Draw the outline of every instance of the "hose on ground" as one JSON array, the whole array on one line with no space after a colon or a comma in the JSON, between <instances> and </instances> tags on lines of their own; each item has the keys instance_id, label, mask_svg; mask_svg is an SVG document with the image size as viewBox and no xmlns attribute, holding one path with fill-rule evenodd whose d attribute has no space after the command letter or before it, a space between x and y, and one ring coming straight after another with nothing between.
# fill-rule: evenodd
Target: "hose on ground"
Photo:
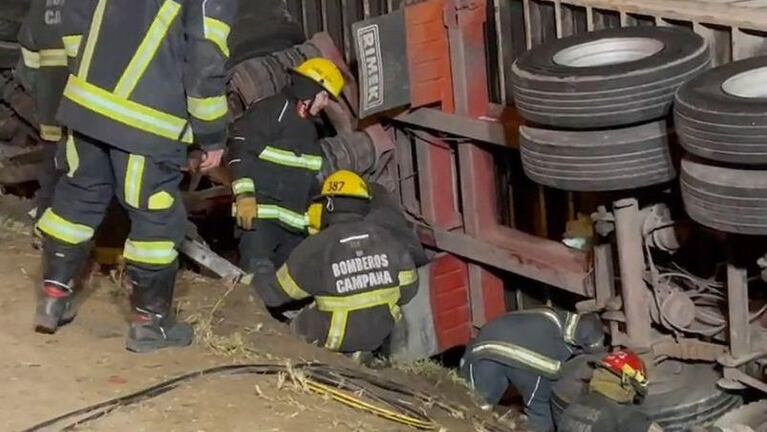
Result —
<instances>
[{"instance_id":1,"label":"hose on ground","mask_svg":"<svg viewBox=\"0 0 767 432\"><path fill-rule=\"evenodd\" d=\"M35 425L21 432L41 432L46 430L71 431L80 426L106 416L117 409L131 406L162 395L199 378L206 377L220 377L236 375L269 375L286 374L297 384L310 391L327 396L347 406L367 412L388 420L420 430L436 430L438 425L411 401L415 400L427 406L435 406L453 415L461 411L458 407L436 400L427 394L408 389L397 383L368 374L349 369L334 367L318 363L304 363L295 365L267 364L249 364L220 366L187 373L136 392L99 403L61 415ZM493 424L486 424L484 429L490 432L507 432L508 428Z\"/></svg>"}]
</instances>

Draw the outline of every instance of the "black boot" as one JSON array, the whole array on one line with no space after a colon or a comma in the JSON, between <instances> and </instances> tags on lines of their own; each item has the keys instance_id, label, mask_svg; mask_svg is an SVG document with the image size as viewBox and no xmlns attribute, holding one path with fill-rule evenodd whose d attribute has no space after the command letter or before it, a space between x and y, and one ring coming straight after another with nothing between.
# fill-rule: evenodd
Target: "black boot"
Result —
<instances>
[{"instance_id":1,"label":"black boot","mask_svg":"<svg viewBox=\"0 0 767 432\"><path fill-rule=\"evenodd\" d=\"M192 343L194 335L193 329L189 324L177 322L171 311L171 307L177 266L176 262L172 267L156 270L141 269L132 265L128 267L128 273L133 286L131 301L134 311L134 318L131 324L126 343L126 348L130 351L139 353L150 352L161 348L187 346Z\"/></svg>"},{"instance_id":2,"label":"black boot","mask_svg":"<svg viewBox=\"0 0 767 432\"><path fill-rule=\"evenodd\" d=\"M67 246L45 237L43 243L43 281L42 288L36 309L35 328L36 332L51 334L55 332L59 327L72 321L75 315L73 283L74 277L82 268L87 260L90 248L90 243L74 246Z\"/></svg>"}]
</instances>

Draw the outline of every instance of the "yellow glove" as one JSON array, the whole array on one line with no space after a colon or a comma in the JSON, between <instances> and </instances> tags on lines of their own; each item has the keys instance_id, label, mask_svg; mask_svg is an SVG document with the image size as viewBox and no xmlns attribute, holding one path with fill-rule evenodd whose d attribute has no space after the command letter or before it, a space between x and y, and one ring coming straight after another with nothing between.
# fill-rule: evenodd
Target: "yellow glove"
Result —
<instances>
[{"instance_id":1,"label":"yellow glove","mask_svg":"<svg viewBox=\"0 0 767 432\"><path fill-rule=\"evenodd\" d=\"M242 197L238 197L236 201L236 219L238 226L244 230L253 230L254 222L258 215L256 198L252 196L244 196Z\"/></svg>"}]
</instances>

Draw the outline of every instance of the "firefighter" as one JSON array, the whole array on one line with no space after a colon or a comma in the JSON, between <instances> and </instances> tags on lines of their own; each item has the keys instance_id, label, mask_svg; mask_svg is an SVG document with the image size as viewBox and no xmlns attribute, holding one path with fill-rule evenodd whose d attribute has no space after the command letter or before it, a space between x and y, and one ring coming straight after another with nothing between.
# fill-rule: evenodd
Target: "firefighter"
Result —
<instances>
[{"instance_id":1,"label":"firefighter","mask_svg":"<svg viewBox=\"0 0 767 432\"><path fill-rule=\"evenodd\" d=\"M71 39L62 39L62 10L66 1L33 0L18 35L22 56L15 73L18 79L35 100L36 113L40 139L51 144L44 147L44 167L38 179L40 188L36 196L35 220L39 219L50 204L54 188L61 171L56 169L55 160L57 149L55 144L62 140L63 132L55 117L68 75L68 54L74 54L66 50L65 41L71 45Z\"/></svg>"},{"instance_id":2,"label":"firefighter","mask_svg":"<svg viewBox=\"0 0 767 432\"><path fill-rule=\"evenodd\" d=\"M371 353L382 347L400 317L400 308L415 296L417 289L417 273L412 259L406 248L394 239L390 231L365 219L370 209L371 198L367 184L357 175L348 171L339 171L329 176L323 184L319 201L310 207L309 216L312 225L318 232L304 240L290 255L287 261L275 272L274 266L268 261L261 262L254 272L253 288L267 306L276 307L290 302L313 298L314 303L301 311L291 323L292 331L308 342L319 344L330 350L345 353Z\"/></svg>"},{"instance_id":3,"label":"firefighter","mask_svg":"<svg viewBox=\"0 0 767 432\"><path fill-rule=\"evenodd\" d=\"M554 429L549 405L552 385L559 376L562 363L578 352L599 350L603 345L604 334L601 321L596 314L577 314L545 308L512 312L496 319L482 328L477 336L468 346L461 361L461 374L485 401L484 409L490 409L499 403L510 385L522 396L529 425L535 432L548 432Z\"/></svg>"},{"instance_id":4,"label":"firefighter","mask_svg":"<svg viewBox=\"0 0 767 432\"><path fill-rule=\"evenodd\" d=\"M652 421L649 417L634 406L647 392L647 374L644 362L632 351L619 351L607 355L599 362L590 381L588 395L569 406L561 416L558 426L558 432L611 432L615 431L632 432L653 432L662 431L661 427Z\"/></svg>"},{"instance_id":5,"label":"firefighter","mask_svg":"<svg viewBox=\"0 0 767 432\"><path fill-rule=\"evenodd\" d=\"M239 247L241 268L251 273L261 260L269 260L278 268L306 235L307 225L305 214L311 198L319 188L317 177L322 168L323 161L318 143L318 132L314 118L322 112L331 98L338 98L344 86L344 79L340 71L331 61L321 58L312 58L299 65L291 74L292 83L280 93L255 104L233 125L234 135L230 143L228 162L234 176L233 189L236 198L235 209L237 223L241 230Z\"/></svg>"},{"instance_id":6,"label":"firefighter","mask_svg":"<svg viewBox=\"0 0 767 432\"><path fill-rule=\"evenodd\" d=\"M73 291L72 280L87 260L93 235L113 195L127 211L132 223L123 251L132 288L131 300L133 316L126 343L127 350L143 352L166 347L189 345L194 333L189 325L176 322L171 306L178 263L177 248L183 238L186 219L178 187L189 144L196 143L207 153L201 167L204 171L220 164L226 139L228 111L225 94L227 43L230 24L236 11L236 0L137 0L80 0L67 2L63 18L67 53L76 54L56 118L69 130L64 151L59 156L66 171L57 185L52 206L46 210L36 226L44 235L42 295L36 310L36 327L39 332L53 333L72 309Z\"/></svg>"}]
</instances>

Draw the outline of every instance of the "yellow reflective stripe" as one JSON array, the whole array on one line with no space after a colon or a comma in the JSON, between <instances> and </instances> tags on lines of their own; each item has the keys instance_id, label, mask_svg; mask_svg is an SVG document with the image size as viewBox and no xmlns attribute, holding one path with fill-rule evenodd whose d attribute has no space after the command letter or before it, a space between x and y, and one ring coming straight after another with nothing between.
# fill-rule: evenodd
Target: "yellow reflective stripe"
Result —
<instances>
[{"instance_id":1,"label":"yellow reflective stripe","mask_svg":"<svg viewBox=\"0 0 767 432\"><path fill-rule=\"evenodd\" d=\"M89 71L91 62L99 36L100 31L107 2L107 0L99 0L94 12L83 55L79 67L77 76L84 81L87 81Z\"/></svg>"},{"instance_id":2,"label":"yellow reflective stripe","mask_svg":"<svg viewBox=\"0 0 767 432\"><path fill-rule=\"evenodd\" d=\"M563 336L565 341L575 346L576 342L575 337L577 325L580 319L580 315L567 312L565 326L563 332Z\"/></svg>"},{"instance_id":3,"label":"yellow reflective stripe","mask_svg":"<svg viewBox=\"0 0 767 432\"><path fill-rule=\"evenodd\" d=\"M133 91L145 72L147 67L155 56L167 33L174 20L178 14L181 6L173 0L166 0L161 7L138 48L122 75L117 84L113 93L117 96L127 99Z\"/></svg>"},{"instance_id":4,"label":"yellow reflective stripe","mask_svg":"<svg viewBox=\"0 0 767 432\"><path fill-rule=\"evenodd\" d=\"M285 293L291 298L295 300L301 300L310 297L310 294L309 294L299 287L290 274L287 264L284 264L276 273L276 277L279 284Z\"/></svg>"},{"instance_id":5,"label":"yellow reflective stripe","mask_svg":"<svg viewBox=\"0 0 767 432\"><path fill-rule=\"evenodd\" d=\"M175 248L175 244L171 241L134 241L127 239L125 245L123 255L125 259L133 262L154 265L167 265L172 263L176 260L178 253Z\"/></svg>"},{"instance_id":6,"label":"yellow reflective stripe","mask_svg":"<svg viewBox=\"0 0 767 432\"><path fill-rule=\"evenodd\" d=\"M73 135L69 132L67 139L65 150L66 150L66 158L68 169L67 176L72 178L79 167L79 155L77 151L76 145L74 141Z\"/></svg>"},{"instance_id":7,"label":"yellow reflective stripe","mask_svg":"<svg viewBox=\"0 0 767 432\"><path fill-rule=\"evenodd\" d=\"M134 102L120 98L105 90L84 81L76 76L70 76L63 96L84 107L128 126L172 140L178 140L183 133L182 143L192 143L193 137L190 128L186 127L186 120L174 116Z\"/></svg>"},{"instance_id":8,"label":"yellow reflective stripe","mask_svg":"<svg viewBox=\"0 0 767 432\"><path fill-rule=\"evenodd\" d=\"M322 158L318 156L306 155L299 156L292 152L268 146L260 153L259 157L260 159L281 165L298 168L309 169L307 170L318 171L322 168Z\"/></svg>"},{"instance_id":9,"label":"yellow reflective stripe","mask_svg":"<svg viewBox=\"0 0 767 432\"><path fill-rule=\"evenodd\" d=\"M557 326L562 331L562 325L559 317L556 312L550 309L546 308L538 308L534 309L522 310L513 312L514 315L521 314L536 314L541 315L549 320Z\"/></svg>"},{"instance_id":10,"label":"yellow reflective stripe","mask_svg":"<svg viewBox=\"0 0 767 432\"><path fill-rule=\"evenodd\" d=\"M345 335L348 319L348 312L341 311L332 313L331 321L326 339L325 348L333 351L337 351L341 348Z\"/></svg>"},{"instance_id":11,"label":"yellow reflective stripe","mask_svg":"<svg viewBox=\"0 0 767 432\"><path fill-rule=\"evenodd\" d=\"M480 357L484 355L497 355L514 361L550 376L557 376L561 367L561 362L539 354L533 351L512 343L500 342L485 342L477 345L471 349L471 353Z\"/></svg>"},{"instance_id":12,"label":"yellow reflective stripe","mask_svg":"<svg viewBox=\"0 0 767 432\"><path fill-rule=\"evenodd\" d=\"M40 61L40 67L67 67L67 57L65 49L47 49L39 51Z\"/></svg>"},{"instance_id":13,"label":"yellow reflective stripe","mask_svg":"<svg viewBox=\"0 0 767 432\"><path fill-rule=\"evenodd\" d=\"M266 204L264 205L258 205L258 219L265 219L278 220L286 225L300 229L304 229L308 224L308 217L304 214L300 214L279 206Z\"/></svg>"},{"instance_id":14,"label":"yellow reflective stripe","mask_svg":"<svg viewBox=\"0 0 767 432\"><path fill-rule=\"evenodd\" d=\"M63 132L61 127L59 126L40 124L40 136L43 140L47 141L51 141L53 142L61 140L63 136Z\"/></svg>"},{"instance_id":15,"label":"yellow reflective stripe","mask_svg":"<svg viewBox=\"0 0 767 432\"><path fill-rule=\"evenodd\" d=\"M391 288L384 288L358 294L343 296L317 296L315 300L319 311L329 312L344 311L348 312L356 310L386 305L396 304L400 298L400 287L393 287Z\"/></svg>"},{"instance_id":16,"label":"yellow reflective stripe","mask_svg":"<svg viewBox=\"0 0 767 432\"><path fill-rule=\"evenodd\" d=\"M189 113L196 118L205 121L214 121L221 118L227 114L228 110L227 100L225 96L217 96L219 97L201 98L187 97L187 105Z\"/></svg>"},{"instance_id":17,"label":"yellow reflective stripe","mask_svg":"<svg viewBox=\"0 0 767 432\"><path fill-rule=\"evenodd\" d=\"M22 56L23 60L25 66L31 69L39 69L40 65L40 56L38 52L30 51L23 47L21 47Z\"/></svg>"},{"instance_id":18,"label":"yellow reflective stripe","mask_svg":"<svg viewBox=\"0 0 767 432\"><path fill-rule=\"evenodd\" d=\"M135 208L140 208L140 200L142 183L145 164L145 156L130 154L128 159L125 176L124 193L126 203Z\"/></svg>"},{"instance_id":19,"label":"yellow reflective stripe","mask_svg":"<svg viewBox=\"0 0 767 432\"><path fill-rule=\"evenodd\" d=\"M245 178L237 180L232 183L232 189L234 194L237 195L245 193L255 193L255 186L253 180L248 178Z\"/></svg>"},{"instance_id":20,"label":"yellow reflective stripe","mask_svg":"<svg viewBox=\"0 0 767 432\"><path fill-rule=\"evenodd\" d=\"M205 17L204 20L204 32L205 38L216 44L225 57L229 57L228 37L231 30L229 26L223 22L213 18Z\"/></svg>"},{"instance_id":21,"label":"yellow reflective stripe","mask_svg":"<svg viewBox=\"0 0 767 432\"><path fill-rule=\"evenodd\" d=\"M62 39L65 47L66 55L69 57L77 57L82 39L82 35L71 35L69 36L63 36Z\"/></svg>"},{"instance_id":22,"label":"yellow reflective stripe","mask_svg":"<svg viewBox=\"0 0 767 432\"><path fill-rule=\"evenodd\" d=\"M168 192L164 191L160 191L150 196L148 202L148 210L164 210L169 209L174 205L175 199Z\"/></svg>"},{"instance_id":23,"label":"yellow reflective stripe","mask_svg":"<svg viewBox=\"0 0 767 432\"><path fill-rule=\"evenodd\" d=\"M418 280L418 275L416 270L407 270L399 272L398 277L400 287L412 284Z\"/></svg>"},{"instance_id":24,"label":"yellow reflective stripe","mask_svg":"<svg viewBox=\"0 0 767 432\"><path fill-rule=\"evenodd\" d=\"M95 233L92 228L85 225L76 224L68 221L58 215L49 207L38 222L36 228L50 236L63 242L74 245L83 243L91 239Z\"/></svg>"}]
</instances>

